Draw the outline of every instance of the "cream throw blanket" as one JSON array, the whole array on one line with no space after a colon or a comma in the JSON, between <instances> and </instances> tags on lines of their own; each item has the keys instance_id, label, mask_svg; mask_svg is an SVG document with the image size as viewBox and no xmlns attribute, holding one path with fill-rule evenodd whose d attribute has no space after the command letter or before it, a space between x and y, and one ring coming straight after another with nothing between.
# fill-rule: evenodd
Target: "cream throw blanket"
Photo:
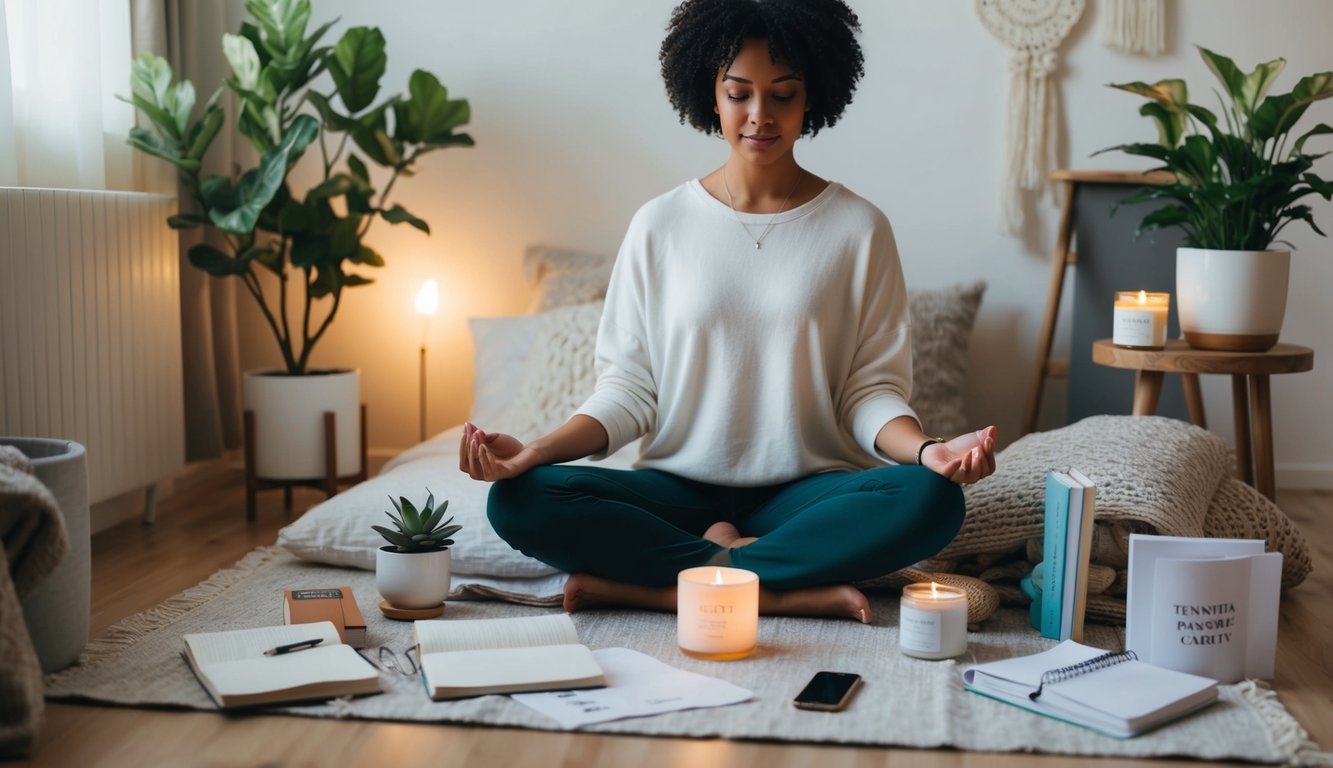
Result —
<instances>
[{"instance_id":1,"label":"cream throw blanket","mask_svg":"<svg viewBox=\"0 0 1333 768\"><path fill-rule=\"evenodd\" d=\"M0 569L0 630L0 759L26 755L34 746L43 711L43 684L40 664L23 618L21 600L33 591L59 562L68 549L68 540L57 502L47 488L33 476L33 467L25 454L11 446L0 446L0 539L3 543L3 563Z\"/></svg>"}]
</instances>

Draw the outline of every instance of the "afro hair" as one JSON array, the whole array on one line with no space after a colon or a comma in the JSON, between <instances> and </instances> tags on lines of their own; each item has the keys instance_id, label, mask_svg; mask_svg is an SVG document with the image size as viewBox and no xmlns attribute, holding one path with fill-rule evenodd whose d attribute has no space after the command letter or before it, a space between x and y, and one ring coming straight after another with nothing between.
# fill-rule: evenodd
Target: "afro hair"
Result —
<instances>
[{"instance_id":1,"label":"afro hair","mask_svg":"<svg viewBox=\"0 0 1333 768\"><path fill-rule=\"evenodd\" d=\"M661 70L671 103L684 122L707 134L721 133L720 122L715 110L715 77L723 67L731 65L746 39L767 39L771 59L792 67L805 82L808 108L800 135L815 135L822 127L834 125L848 105L863 71L864 58L855 34L861 29L856 14L840 0L687 0L674 9L660 51Z\"/></svg>"}]
</instances>

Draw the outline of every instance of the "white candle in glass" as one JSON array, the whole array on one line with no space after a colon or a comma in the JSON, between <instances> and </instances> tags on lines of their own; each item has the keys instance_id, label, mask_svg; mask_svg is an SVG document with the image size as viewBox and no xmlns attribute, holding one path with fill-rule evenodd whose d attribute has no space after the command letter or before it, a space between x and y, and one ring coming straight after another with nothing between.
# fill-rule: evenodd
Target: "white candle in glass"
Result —
<instances>
[{"instance_id":1,"label":"white candle in glass","mask_svg":"<svg viewBox=\"0 0 1333 768\"><path fill-rule=\"evenodd\" d=\"M1128 291L1116 293L1113 311L1113 344L1133 348L1161 349L1165 346L1170 293L1139 291Z\"/></svg>"},{"instance_id":2,"label":"white candle in glass","mask_svg":"<svg viewBox=\"0 0 1333 768\"><path fill-rule=\"evenodd\" d=\"M901 653L923 659L943 659L956 657L965 652L967 647L967 617L968 603L966 593L960 588L931 582L910 584L903 588L900 606L899 639Z\"/></svg>"},{"instance_id":3,"label":"white candle in glass","mask_svg":"<svg viewBox=\"0 0 1333 768\"><path fill-rule=\"evenodd\" d=\"M726 660L742 658L752 653L757 641L759 585L758 574L738 568L704 566L681 571L678 575L678 645L681 651L690 656L713 660Z\"/></svg>"}]
</instances>

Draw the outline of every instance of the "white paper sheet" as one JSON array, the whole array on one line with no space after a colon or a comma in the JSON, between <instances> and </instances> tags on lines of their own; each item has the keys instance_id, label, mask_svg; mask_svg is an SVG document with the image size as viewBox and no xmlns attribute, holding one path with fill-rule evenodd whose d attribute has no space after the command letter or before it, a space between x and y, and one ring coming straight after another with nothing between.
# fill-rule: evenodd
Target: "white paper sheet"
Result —
<instances>
[{"instance_id":1,"label":"white paper sheet","mask_svg":"<svg viewBox=\"0 0 1333 768\"><path fill-rule=\"evenodd\" d=\"M592 651L605 673L609 685L602 689L514 694L513 699L559 722L562 728L570 729L596 723L688 709L723 706L749 700L754 695L751 691L719 679L678 669L637 651L624 648L606 648Z\"/></svg>"}]
</instances>

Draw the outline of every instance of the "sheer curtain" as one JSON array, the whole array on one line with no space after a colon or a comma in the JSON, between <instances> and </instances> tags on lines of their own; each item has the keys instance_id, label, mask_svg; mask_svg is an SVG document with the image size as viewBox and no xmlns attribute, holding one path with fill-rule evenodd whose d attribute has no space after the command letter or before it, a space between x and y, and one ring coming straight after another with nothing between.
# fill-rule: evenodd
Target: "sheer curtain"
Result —
<instances>
[{"instance_id":1,"label":"sheer curtain","mask_svg":"<svg viewBox=\"0 0 1333 768\"><path fill-rule=\"evenodd\" d=\"M134 119L132 107L115 99L115 94L128 95L131 51L128 7L123 0L4 0L0 10L0 38L7 55L0 55L0 185L56 188L129 190L134 188L132 150L124 142Z\"/></svg>"},{"instance_id":2,"label":"sheer curtain","mask_svg":"<svg viewBox=\"0 0 1333 768\"><path fill-rule=\"evenodd\" d=\"M242 445L239 356L236 315L236 280L213 278L190 265L185 255L190 247L202 240L201 230L182 230L181 235L181 312L186 424L186 457L189 462L213 458ZM129 0L133 57L150 52L168 59L176 75L193 81L200 103L206 101L229 73L221 52L222 33L239 27L239 2L214 0ZM170 164L140 155L139 175L147 189L182 196ZM234 133L224 126L205 159L205 173L229 174L235 155ZM235 113L234 102L225 94L222 101L230 122Z\"/></svg>"},{"instance_id":3,"label":"sheer curtain","mask_svg":"<svg viewBox=\"0 0 1333 768\"><path fill-rule=\"evenodd\" d=\"M181 196L171 165L135 152L125 141L135 121L134 108L114 97L130 95L130 65L133 57L149 51L169 59L176 74L193 80L203 102L228 74L219 43L224 31L239 28L239 0L0 0L0 186L146 191ZM181 238L181 309L187 460L214 458L241 445L238 343L236 333L235 281L214 279L190 266L184 255L198 239L197 231L184 231ZM209 173L230 173L234 146L229 131L223 129L207 159Z\"/></svg>"}]
</instances>

